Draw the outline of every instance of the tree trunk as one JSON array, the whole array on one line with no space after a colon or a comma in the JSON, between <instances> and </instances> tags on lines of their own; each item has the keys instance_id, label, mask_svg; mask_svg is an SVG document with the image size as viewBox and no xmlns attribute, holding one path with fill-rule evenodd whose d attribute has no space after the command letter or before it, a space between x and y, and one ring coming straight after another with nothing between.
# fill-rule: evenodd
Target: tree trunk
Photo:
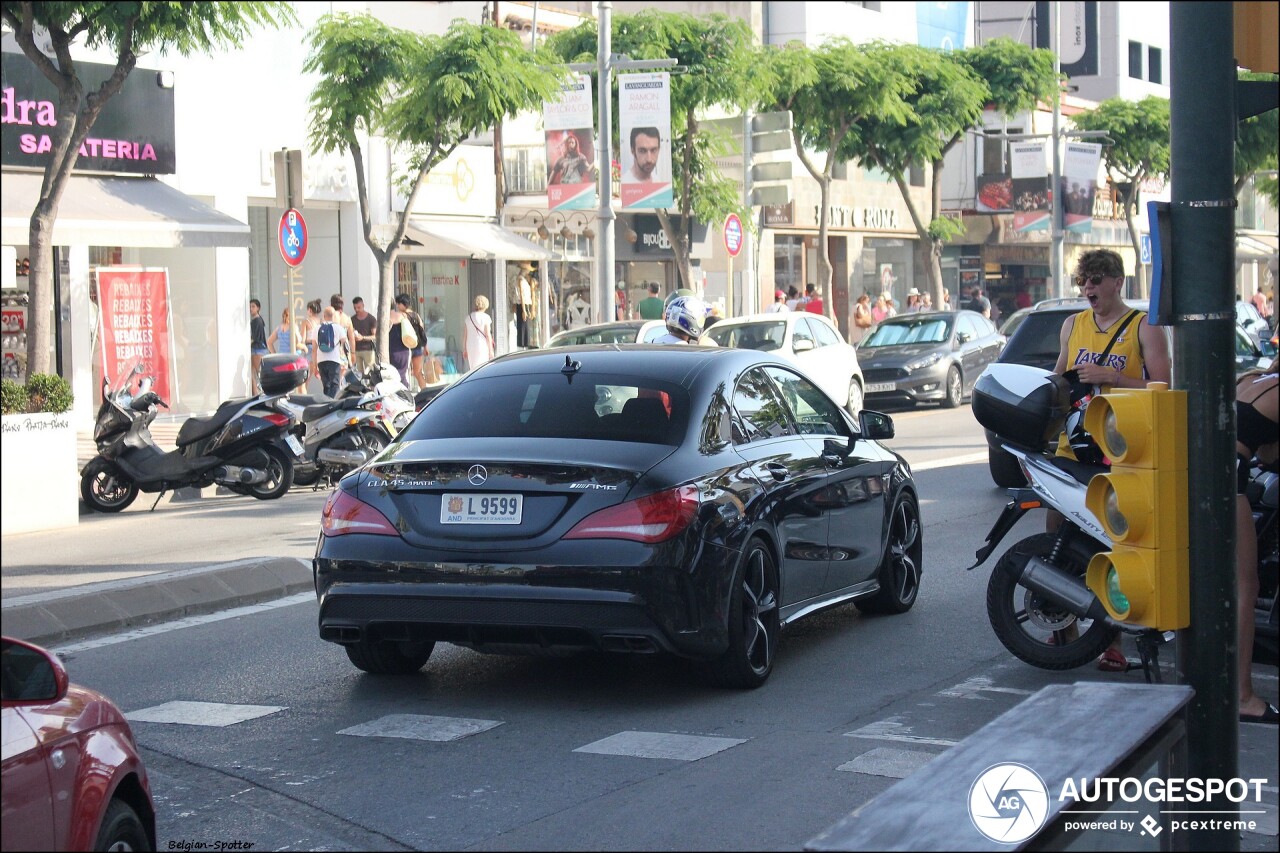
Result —
<instances>
[{"instance_id":1,"label":"tree trunk","mask_svg":"<svg viewBox=\"0 0 1280 853\"><path fill-rule=\"evenodd\" d=\"M833 268L830 258L828 238L829 230L829 211L831 184L830 168L830 157L828 157L828 167L820 179L820 201L818 285L824 301L825 313L828 318L835 321L833 292L832 288ZM799 283L798 287L803 288L803 283Z\"/></svg>"},{"instance_id":2,"label":"tree trunk","mask_svg":"<svg viewBox=\"0 0 1280 853\"><path fill-rule=\"evenodd\" d=\"M1144 299L1149 298L1149 288L1148 277L1141 259L1141 237L1138 227L1137 217L1140 197L1139 181L1141 176L1131 182L1131 189L1124 199L1124 210L1131 242L1135 255L1134 275L1138 290L1138 297Z\"/></svg>"},{"instance_id":3,"label":"tree trunk","mask_svg":"<svg viewBox=\"0 0 1280 853\"><path fill-rule=\"evenodd\" d=\"M56 262L52 242L54 215L42 215L41 208L52 207L48 200L41 199L31 218L29 233L31 267L28 280L29 296L27 315L27 362L25 379L29 380L32 375L49 373L52 336L51 319L52 315L53 267Z\"/></svg>"},{"instance_id":4,"label":"tree trunk","mask_svg":"<svg viewBox=\"0 0 1280 853\"><path fill-rule=\"evenodd\" d=\"M941 258L944 242L934 239L928 227L932 219L926 221L921 215L911 196L907 182L901 174L895 174L895 182L898 187L918 236L918 255L924 269L927 291L932 294L934 306L940 310L943 306L942 289ZM935 176L932 192L934 206L940 204L940 185Z\"/></svg>"},{"instance_id":5,"label":"tree trunk","mask_svg":"<svg viewBox=\"0 0 1280 853\"><path fill-rule=\"evenodd\" d=\"M677 285L694 291L690 262L690 248L687 237L687 224L683 229L678 229L669 212L664 209L657 209L656 212L664 233L672 247L678 276ZM688 222L686 218L681 222Z\"/></svg>"}]
</instances>

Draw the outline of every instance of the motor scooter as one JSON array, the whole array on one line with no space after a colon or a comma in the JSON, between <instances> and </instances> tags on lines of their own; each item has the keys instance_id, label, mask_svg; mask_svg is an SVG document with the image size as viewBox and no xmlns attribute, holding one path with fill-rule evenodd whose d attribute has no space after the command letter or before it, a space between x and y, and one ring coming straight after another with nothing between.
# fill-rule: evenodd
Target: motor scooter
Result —
<instances>
[{"instance_id":1,"label":"motor scooter","mask_svg":"<svg viewBox=\"0 0 1280 853\"><path fill-rule=\"evenodd\" d=\"M131 504L140 492L159 493L152 510L167 491L184 487L204 488L219 483L238 493L265 500L281 497L290 487L294 462L302 453L302 445L290 433L295 419L276 405L282 394L267 394L225 401L211 417L190 417L179 430L176 449L166 453L155 444L149 429L160 408L169 407L152 389L141 359L133 359L122 368L114 386L103 383L103 399L93 431L98 452L81 473L81 494L87 506L101 512L120 512Z\"/></svg>"}]
</instances>

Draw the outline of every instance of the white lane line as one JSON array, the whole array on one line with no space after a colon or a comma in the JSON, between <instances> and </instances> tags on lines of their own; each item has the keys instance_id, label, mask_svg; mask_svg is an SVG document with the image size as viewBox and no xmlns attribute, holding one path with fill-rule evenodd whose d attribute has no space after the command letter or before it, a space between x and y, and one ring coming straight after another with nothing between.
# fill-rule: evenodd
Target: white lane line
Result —
<instances>
[{"instance_id":1,"label":"white lane line","mask_svg":"<svg viewBox=\"0 0 1280 853\"><path fill-rule=\"evenodd\" d=\"M936 695L960 698L985 700L988 698L977 694L981 692L992 692L1023 696L1031 696L1033 691L1015 688L993 686L993 679L983 676L976 676L945 690L941 691Z\"/></svg>"},{"instance_id":2,"label":"white lane line","mask_svg":"<svg viewBox=\"0 0 1280 853\"><path fill-rule=\"evenodd\" d=\"M988 461L988 453L985 451L966 455L927 461L919 464L909 463L913 473L940 468Z\"/></svg>"},{"instance_id":3,"label":"white lane line","mask_svg":"<svg viewBox=\"0 0 1280 853\"><path fill-rule=\"evenodd\" d=\"M367 737L381 737L443 742L456 740L503 725L502 721L422 715L397 714L387 716L341 730L337 734Z\"/></svg>"},{"instance_id":4,"label":"white lane line","mask_svg":"<svg viewBox=\"0 0 1280 853\"><path fill-rule=\"evenodd\" d=\"M923 737L909 734L913 729L897 721L898 717L872 723L844 735L850 737L920 744L928 744L944 746L954 746L960 741L944 739Z\"/></svg>"},{"instance_id":5,"label":"white lane line","mask_svg":"<svg viewBox=\"0 0 1280 853\"><path fill-rule=\"evenodd\" d=\"M240 607L204 615L189 617L99 638L57 646L49 646L50 650L59 654L69 654L103 647L178 630L256 614L315 600L315 593L308 591L268 602Z\"/></svg>"},{"instance_id":6,"label":"white lane line","mask_svg":"<svg viewBox=\"0 0 1280 853\"><path fill-rule=\"evenodd\" d=\"M746 742L745 739L653 732L625 731L572 750L576 752L647 758L656 758L686 761L695 761Z\"/></svg>"},{"instance_id":7,"label":"white lane line","mask_svg":"<svg viewBox=\"0 0 1280 853\"><path fill-rule=\"evenodd\" d=\"M219 727L224 727L270 715L288 709L283 706L265 706L185 701L174 701L164 704L126 713L126 718L132 722L141 722Z\"/></svg>"}]
</instances>

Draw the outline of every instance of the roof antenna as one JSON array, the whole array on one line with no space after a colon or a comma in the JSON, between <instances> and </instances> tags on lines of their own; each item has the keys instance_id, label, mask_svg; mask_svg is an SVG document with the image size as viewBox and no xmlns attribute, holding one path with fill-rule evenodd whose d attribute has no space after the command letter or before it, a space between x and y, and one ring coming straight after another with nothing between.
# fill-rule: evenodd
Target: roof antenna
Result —
<instances>
[{"instance_id":1,"label":"roof antenna","mask_svg":"<svg viewBox=\"0 0 1280 853\"><path fill-rule=\"evenodd\" d=\"M572 379L581 368L581 363L572 359L568 354L565 358L565 363L560 372L566 376L571 385Z\"/></svg>"}]
</instances>

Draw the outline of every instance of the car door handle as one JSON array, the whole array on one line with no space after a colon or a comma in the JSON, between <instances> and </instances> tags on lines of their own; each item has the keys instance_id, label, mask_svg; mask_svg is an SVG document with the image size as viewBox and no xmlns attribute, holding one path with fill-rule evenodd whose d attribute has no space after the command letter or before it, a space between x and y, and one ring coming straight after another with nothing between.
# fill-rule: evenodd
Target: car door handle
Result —
<instances>
[{"instance_id":1,"label":"car door handle","mask_svg":"<svg viewBox=\"0 0 1280 853\"><path fill-rule=\"evenodd\" d=\"M829 466L837 468L844 466L845 459L843 455L835 452L823 453L822 458Z\"/></svg>"},{"instance_id":2,"label":"car door handle","mask_svg":"<svg viewBox=\"0 0 1280 853\"><path fill-rule=\"evenodd\" d=\"M782 482L788 478L789 474L789 470L783 465L776 463L767 463L766 468L775 481Z\"/></svg>"}]
</instances>

